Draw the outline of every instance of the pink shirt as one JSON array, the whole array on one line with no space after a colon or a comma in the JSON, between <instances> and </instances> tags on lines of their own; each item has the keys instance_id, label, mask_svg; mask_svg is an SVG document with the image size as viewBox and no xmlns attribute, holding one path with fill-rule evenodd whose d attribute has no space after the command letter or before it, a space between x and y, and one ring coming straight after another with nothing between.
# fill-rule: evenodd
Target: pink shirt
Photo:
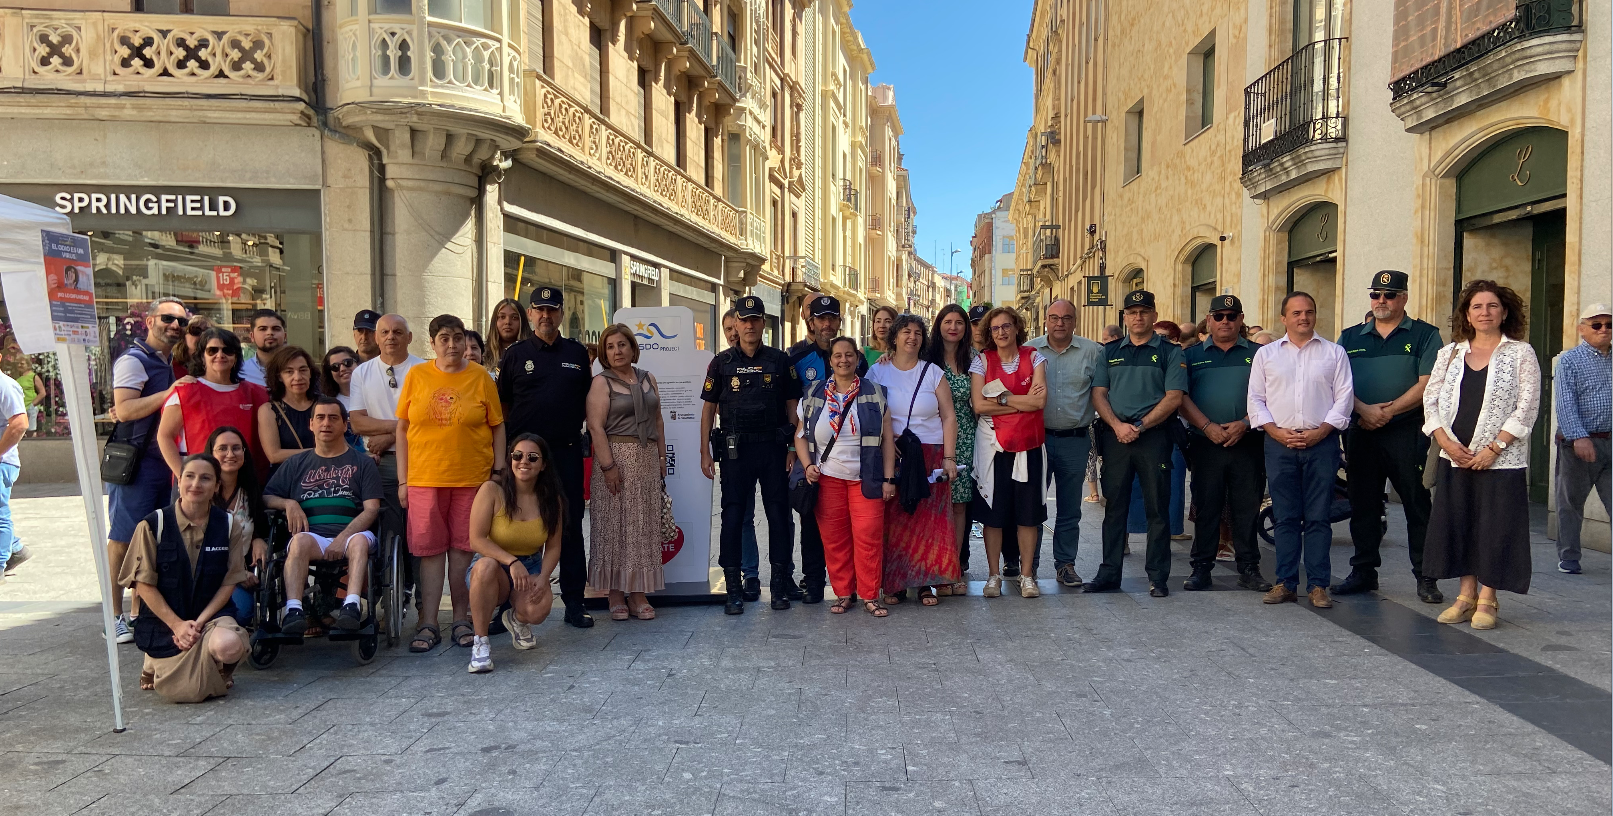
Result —
<instances>
[{"instance_id":1,"label":"pink shirt","mask_svg":"<svg viewBox=\"0 0 1613 816\"><path fill-rule=\"evenodd\" d=\"M1253 360L1248 390L1248 411L1250 423L1256 428L1271 423L1288 430L1312 430L1325 423L1342 432L1348 425L1354 399L1352 373L1347 355L1342 347L1319 336L1314 336L1301 347L1286 336L1257 350Z\"/></svg>"}]
</instances>

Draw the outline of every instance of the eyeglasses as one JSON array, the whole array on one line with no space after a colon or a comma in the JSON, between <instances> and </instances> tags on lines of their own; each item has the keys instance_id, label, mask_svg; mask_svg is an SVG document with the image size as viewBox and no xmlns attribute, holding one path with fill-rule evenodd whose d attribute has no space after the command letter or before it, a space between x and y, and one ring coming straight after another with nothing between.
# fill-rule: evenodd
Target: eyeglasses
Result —
<instances>
[{"instance_id":1,"label":"eyeglasses","mask_svg":"<svg viewBox=\"0 0 1613 816\"><path fill-rule=\"evenodd\" d=\"M336 370L343 370L354 367L358 364L358 361L352 358L342 358L342 359L330 361L329 366Z\"/></svg>"},{"instance_id":2,"label":"eyeglasses","mask_svg":"<svg viewBox=\"0 0 1613 816\"><path fill-rule=\"evenodd\" d=\"M1209 320L1216 322L1230 322L1237 319L1238 314L1230 312L1218 312L1209 315Z\"/></svg>"},{"instance_id":3,"label":"eyeglasses","mask_svg":"<svg viewBox=\"0 0 1613 816\"><path fill-rule=\"evenodd\" d=\"M164 325L172 325L177 323L180 328L186 328L192 319L186 316L179 316L168 314L163 314L158 317Z\"/></svg>"},{"instance_id":4,"label":"eyeglasses","mask_svg":"<svg viewBox=\"0 0 1613 816\"><path fill-rule=\"evenodd\" d=\"M1398 297L1401 293L1397 292L1379 291L1373 291L1369 293L1369 298L1374 301L1380 300L1392 300Z\"/></svg>"},{"instance_id":5,"label":"eyeglasses","mask_svg":"<svg viewBox=\"0 0 1613 816\"><path fill-rule=\"evenodd\" d=\"M524 452L516 451L511 453L511 463L524 461L535 464L541 462L543 458L542 454L537 452Z\"/></svg>"},{"instance_id":6,"label":"eyeglasses","mask_svg":"<svg viewBox=\"0 0 1613 816\"><path fill-rule=\"evenodd\" d=\"M223 454L242 454L244 451L244 446L237 444L231 445L220 445L213 448L214 455Z\"/></svg>"},{"instance_id":7,"label":"eyeglasses","mask_svg":"<svg viewBox=\"0 0 1613 816\"><path fill-rule=\"evenodd\" d=\"M1599 322L1593 322L1587 323L1587 326L1593 330L1600 331L1613 325L1613 323L1603 322L1597 321Z\"/></svg>"},{"instance_id":8,"label":"eyeglasses","mask_svg":"<svg viewBox=\"0 0 1613 816\"><path fill-rule=\"evenodd\" d=\"M396 377L394 367L390 365L386 367L385 371L388 377L388 382L389 388L396 389L399 387Z\"/></svg>"},{"instance_id":9,"label":"eyeglasses","mask_svg":"<svg viewBox=\"0 0 1613 816\"><path fill-rule=\"evenodd\" d=\"M205 348L204 352L207 357L220 356L236 356L236 352L223 346L210 346Z\"/></svg>"},{"instance_id":10,"label":"eyeglasses","mask_svg":"<svg viewBox=\"0 0 1613 816\"><path fill-rule=\"evenodd\" d=\"M991 333L995 334L1012 332L1016 330L1016 326L1010 323L990 327Z\"/></svg>"}]
</instances>

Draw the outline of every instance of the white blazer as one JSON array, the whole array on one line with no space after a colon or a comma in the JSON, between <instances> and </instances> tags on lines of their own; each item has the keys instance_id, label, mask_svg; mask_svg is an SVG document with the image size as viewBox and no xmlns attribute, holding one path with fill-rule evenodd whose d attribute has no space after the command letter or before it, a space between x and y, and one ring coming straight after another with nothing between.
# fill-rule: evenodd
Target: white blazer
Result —
<instances>
[{"instance_id":1,"label":"white blazer","mask_svg":"<svg viewBox=\"0 0 1613 816\"><path fill-rule=\"evenodd\" d=\"M1503 336L1490 361L1482 405L1468 449L1475 451L1487 446L1504 430L1517 438L1498 457L1490 469L1521 469L1527 467L1529 455L1527 439L1538 415L1541 375L1535 351L1529 344ZM1423 397L1425 416L1423 432L1431 437L1436 429L1443 428L1450 439L1457 440L1452 428L1459 409L1461 381L1469 370L1464 361L1471 343L1464 341L1445 346L1439 352ZM1439 456L1450 462L1450 457L1441 449Z\"/></svg>"}]
</instances>

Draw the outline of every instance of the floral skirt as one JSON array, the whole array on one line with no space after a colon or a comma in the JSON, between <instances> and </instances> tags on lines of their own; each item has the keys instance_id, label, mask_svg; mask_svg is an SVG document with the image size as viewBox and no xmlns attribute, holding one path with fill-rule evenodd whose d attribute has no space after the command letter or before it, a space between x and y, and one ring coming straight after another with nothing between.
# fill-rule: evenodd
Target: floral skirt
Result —
<instances>
[{"instance_id":1,"label":"floral skirt","mask_svg":"<svg viewBox=\"0 0 1613 816\"><path fill-rule=\"evenodd\" d=\"M885 542L882 585L887 593L910 587L951 583L960 580L959 552L953 530L951 512L952 494L947 485L932 483L930 494L911 514L902 509L897 499L885 503ZM941 468L945 448L939 444L925 444L924 451L927 472Z\"/></svg>"},{"instance_id":2,"label":"floral skirt","mask_svg":"<svg viewBox=\"0 0 1613 816\"><path fill-rule=\"evenodd\" d=\"M622 476L621 492L613 494L607 486L604 474L596 459L591 471L591 496L588 506L590 528L588 562L588 582L596 591L653 592L664 588L664 572L661 557L661 523L662 499L659 448L654 444L610 441L612 457Z\"/></svg>"}]
</instances>

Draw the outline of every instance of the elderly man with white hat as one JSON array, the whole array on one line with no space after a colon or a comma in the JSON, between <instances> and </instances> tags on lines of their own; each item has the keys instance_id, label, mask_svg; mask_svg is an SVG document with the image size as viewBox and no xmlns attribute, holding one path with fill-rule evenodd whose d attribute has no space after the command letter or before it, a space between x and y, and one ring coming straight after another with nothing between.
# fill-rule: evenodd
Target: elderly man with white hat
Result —
<instances>
[{"instance_id":1,"label":"elderly man with white hat","mask_svg":"<svg viewBox=\"0 0 1613 816\"><path fill-rule=\"evenodd\" d=\"M1577 328L1583 342L1559 355L1554 383L1557 432L1556 502L1558 515L1558 570L1568 574L1580 574L1580 542L1584 505L1593 486L1607 512L1613 492L1610 446L1610 423L1613 412L1613 360L1610 356L1610 343L1613 339L1613 311L1606 303L1592 303L1581 310Z\"/></svg>"}]
</instances>

